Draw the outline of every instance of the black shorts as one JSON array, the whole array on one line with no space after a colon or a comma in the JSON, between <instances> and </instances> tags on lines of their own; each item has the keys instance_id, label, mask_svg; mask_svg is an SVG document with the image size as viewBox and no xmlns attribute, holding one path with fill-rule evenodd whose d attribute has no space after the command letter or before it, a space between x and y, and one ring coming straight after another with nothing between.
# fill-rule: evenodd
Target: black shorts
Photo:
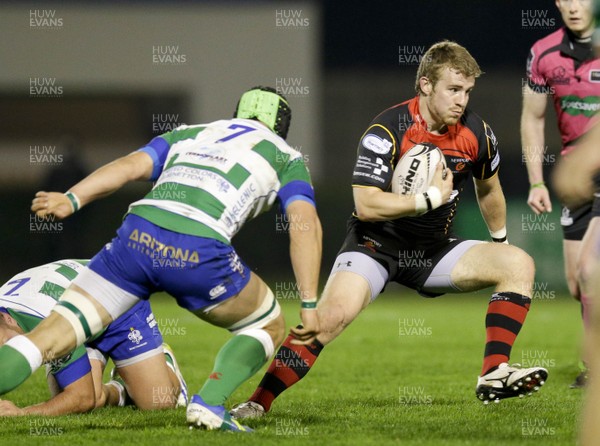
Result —
<instances>
[{"instance_id":1,"label":"black shorts","mask_svg":"<svg viewBox=\"0 0 600 446\"><path fill-rule=\"evenodd\" d=\"M400 236L396 234L382 232L380 224L364 222L351 218L347 226L347 234L338 255L348 252L359 252L366 255L375 260L385 268L389 275L389 280L416 290L421 294L428 297L434 297L443 294L423 291L423 286L431 274L433 269L448 252L466 240L453 236L432 240L421 240L417 237Z\"/></svg>"},{"instance_id":2,"label":"black shorts","mask_svg":"<svg viewBox=\"0 0 600 446\"><path fill-rule=\"evenodd\" d=\"M600 217L600 192L596 192L594 195L594 200L592 204L591 218L598 217Z\"/></svg>"},{"instance_id":3,"label":"black shorts","mask_svg":"<svg viewBox=\"0 0 600 446\"><path fill-rule=\"evenodd\" d=\"M570 240L581 241L588 227L594 211L597 214L594 216L600 216L600 203L596 203L600 200L596 198L593 203L588 203L580 207L573 211L570 211L567 207L563 206L560 221L563 232L563 238L566 240Z\"/></svg>"},{"instance_id":4,"label":"black shorts","mask_svg":"<svg viewBox=\"0 0 600 446\"><path fill-rule=\"evenodd\" d=\"M571 240L580 241L582 240L592 218L600 216L600 173L593 176L593 181L596 193L595 192L593 201L582 206L571 212L569 209L563 206L560 220L563 231L563 236L565 240Z\"/></svg>"}]
</instances>

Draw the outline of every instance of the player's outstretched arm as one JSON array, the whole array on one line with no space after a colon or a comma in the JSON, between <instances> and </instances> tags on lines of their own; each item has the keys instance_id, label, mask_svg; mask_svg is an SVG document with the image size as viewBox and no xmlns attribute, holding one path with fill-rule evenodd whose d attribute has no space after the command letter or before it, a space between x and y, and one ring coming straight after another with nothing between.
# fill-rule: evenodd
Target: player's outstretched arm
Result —
<instances>
[{"instance_id":1,"label":"player's outstretched arm","mask_svg":"<svg viewBox=\"0 0 600 446\"><path fill-rule=\"evenodd\" d=\"M564 156L558 163L553 173L553 186L563 203L568 206L575 207L589 201L593 198L594 186L592 179L595 174L600 170L600 150L598 150L600 143L600 123L596 123L581 141L576 150L571 151L568 155Z\"/></svg>"},{"instance_id":2,"label":"player's outstretched arm","mask_svg":"<svg viewBox=\"0 0 600 446\"><path fill-rule=\"evenodd\" d=\"M543 161L545 149L544 140L545 113L547 102L547 95L544 93L536 93L528 86L524 86L521 120L521 138L523 158L527 167L530 189L527 202L531 209L537 214L552 211L550 198L548 190L544 183L543 172Z\"/></svg>"},{"instance_id":3,"label":"player's outstretched arm","mask_svg":"<svg viewBox=\"0 0 600 446\"><path fill-rule=\"evenodd\" d=\"M301 317L303 325L302 329L292 328L292 333L297 337L297 344L311 344L319 333L319 321L317 316L316 307L318 285L322 251L322 230L320 221L314 206L306 201L296 200L288 205L286 211L289 220L290 254L292 264L302 302Z\"/></svg>"},{"instance_id":4,"label":"player's outstretched arm","mask_svg":"<svg viewBox=\"0 0 600 446\"><path fill-rule=\"evenodd\" d=\"M31 209L38 217L43 218L48 215L52 215L59 219L66 218L80 208L93 201L109 195L122 187L129 182L139 180L147 180L151 177L153 166L152 158L146 153L137 151L118 159L101 167L71 188L68 194L41 191L37 192L32 204Z\"/></svg>"},{"instance_id":5,"label":"player's outstretched arm","mask_svg":"<svg viewBox=\"0 0 600 446\"><path fill-rule=\"evenodd\" d=\"M417 202L416 195L400 195L393 193L384 191L376 187L360 187L354 186L353 191L355 206L358 218L362 221L378 221L389 220L409 216L413 216L417 214ZM431 185L437 187L440 192L440 195L435 203L433 203L433 210L448 201L453 188L452 177L452 172L448 169L445 170L445 178L443 164L438 164L436 173L432 181Z\"/></svg>"},{"instance_id":6,"label":"player's outstretched arm","mask_svg":"<svg viewBox=\"0 0 600 446\"><path fill-rule=\"evenodd\" d=\"M54 416L88 412L95 408L95 398L94 385L91 373L87 374L65 387L63 391L57 394L48 401L27 407L20 408L10 401L6 400L0 400L0 416L14 416L35 415Z\"/></svg>"},{"instance_id":7,"label":"player's outstretched arm","mask_svg":"<svg viewBox=\"0 0 600 446\"><path fill-rule=\"evenodd\" d=\"M481 213L492 236L495 241L506 242L506 203L499 179L497 174L490 178L485 180L474 179L475 190Z\"/></svg>"}]
</instances>

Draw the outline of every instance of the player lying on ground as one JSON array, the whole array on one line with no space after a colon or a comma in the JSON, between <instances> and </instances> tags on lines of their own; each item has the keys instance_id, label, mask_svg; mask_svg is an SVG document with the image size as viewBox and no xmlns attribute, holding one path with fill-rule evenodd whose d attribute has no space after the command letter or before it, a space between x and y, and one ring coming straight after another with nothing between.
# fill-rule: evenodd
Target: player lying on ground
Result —
<instances>
[{"instance_id":1,"label":"player lying on ground","mask_svg":"<svg viewBox=\"0 0 600 446\"><path fill-rule=\"evenodd\" d=\"M317 307L321 330L315 342L307 346L293 345L293 335L286 339L250 400L231 411L238 418L259 416L269 410L275 398L306 375L325 346L335 339L383 290L388 282L394 281L414 289L426 297L435 297L445 293L469 292L494 286L485 320L486 340L483 364L476 386L476 396L484 402L528 394L540 388L547 376L547 370L537 367L524 369L508 366L511 349L529 310L534 274L534 261L522 250L506 243L506 205L498 177L499 159L496 139L489 125L466 107L480 69L466 49L453 42L442 42L432 46L423 57L416 78L416 97L386 110L375 118L364 134L359 145L353 180L355 210L349 221L347 235ZM390 192L392 174L401 155L418 143L434 144L442 150L450 170L444 180L440 167L429 190L423 195L400 196ZM495 243L463 239L453 233L451 226L464 183L473 175L478 204Z\"/></svg>"},{"instance_id":2,"label":"player lying on ground","mask_svg":"<svg viewBox=\"0 0 600 446\"><path fill-rule=\"evenodd\" d=\"M212 429L249 430L231 419L223 404L236 388L255 373L272 355L284 336L284 321L278 304L269 288L238 256L231 244L231 239L248 220L267 210L278 200L289 221L290 256L299 291L303 299L301 313L304 329L294 330L300 342L312 342L318 332L316 302L321 253L321 227L315 208L313 188L302 155L285 143L291 115L287 100L271 89L257 86L241 96L235 118L201 125L183 126L155 138L143 148L100 168L76 185L67 194L38 192L31 208L40 217L51 215L63 219L81 207L118 189L130 181L139 180L155 181L153 188L144 198L132 204L116 236L73 281L49 316L28 334L10 339L0 350L0 395L12 390L49 358L62 356L94 335L132 306L157 291L165 291L176 299L177 303L211 324L227 329L235 335L218 352L213 370L198 394L193 396L187 410L187 420L190 425Z\"/></svg>"},{"instance_id":3,"label":"player lying on ground","mask_svg":"<svg viewBox=\"0 0 600 446\"><path fill-rule=\"evenodd\" d=\"M9 400L0 400L0 416L12 416L32 414L47 415L60 415L84 412L107 405L123 406L127 399L141 409L149 410L175 407L177 401L184 406L187 400L187 389L172 351L164 342L148 301L141 301L112 323L94 339L79 347L66 356L47 363L47 376L52 398L45 402L20 409ZM89 260L62 260L27 270L16 275L0 288L0 346L19 335L29 332L48 316L57 301L71 282L84 268ZM105 384L101 382L107 358L113 359L119 377Z\"/></svg>"},{"instance_id":4,"label":"player lying on ground","mask_svg":"<svg viewBox=\"0 0 600 446\"><path fill-rule=\"evenodd\" d=\"M535 214L553 211L549 191L544 182L543 166L549 161L544 137L547 103L549 99L553 101L562 141L561 156L578 150L580 140L589 127L595 107L600 98L597 75L600 71L600 61L592 51L592 33L595 26L591 1L572 1L556 0L555 3L561 15L564 26L535 43L531 49L527 62L527 84L523 90L523 103L521 119L521 134L523 157L526 163L530 186L527 202ZM596 261L588 256L589 251L583 248L583 240L591 229L590 221L600 216L600 202L589 195L588 201L580 203L576 207L563 205L560 222L563 230L563 249L566 279L571 295L581 303L585 333L587 329L587 294L585 286L586 280L579 275L579 265L589 268ZM586 384L587 370L582 360L580 372L570 388L580 388Z\"/></svg>"}]
</instances>

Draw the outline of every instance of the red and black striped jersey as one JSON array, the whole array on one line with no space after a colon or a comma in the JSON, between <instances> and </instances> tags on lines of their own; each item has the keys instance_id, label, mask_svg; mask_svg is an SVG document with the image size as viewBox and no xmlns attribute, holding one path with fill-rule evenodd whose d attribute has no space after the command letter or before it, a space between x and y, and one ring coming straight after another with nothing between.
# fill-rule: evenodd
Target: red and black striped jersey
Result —
<instances>
[{"instance_id":1,"label":"red and black striped jersey","mask_svg":"<svg viewBox=\"0 0 600 446\"><path fill-rule=\"evenodd\" d=\"M447 132L440 135L429 132L426 124L419 111L419 96L385 110L374 119L361 138L358 148L357 159L353 174L353 187L376 187L387 192L391 191L391 182L393 171L401 156L415 144L424 143L432 143L443 151L448 166L454 174L454 191L449 202L419 217L405 217L389 221L379 222L389 230L405 236L415 235L426 238L438 238L446 236L450 231L460 195L469 176L483 180L490 178L497 173L500 159L497 146L497 140L490 126L467 108L457 125L448 126Z\"/></svg>"}]
</instances>

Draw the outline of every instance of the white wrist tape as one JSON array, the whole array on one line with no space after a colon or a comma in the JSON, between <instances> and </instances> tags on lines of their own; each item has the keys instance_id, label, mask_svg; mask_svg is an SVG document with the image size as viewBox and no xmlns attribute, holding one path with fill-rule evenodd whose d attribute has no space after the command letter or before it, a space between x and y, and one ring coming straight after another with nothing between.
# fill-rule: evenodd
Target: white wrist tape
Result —
<instances>
[{"instance_id":1,"label":"white wrist tape","mask_svg":"<svg viewBox=\"0 0 600 446\"><path fill-rule=\"evenodd\" d=\"M437 208L442 204L442 197L441 192L438 188L434 186L430 186L426 192L422 194L415 195L415 208L417 215L420 215Z\"/></svg>"},{"instance_id":2,"label":"white wrist tape","mask_svg":"<svg viewBox=\"0 0 600 446\"><path fill-rule=\"evenodd\" d=\"M73 213L77 212L81 207L81 202L79 198L79 197L72 192L71 191L67 191L64 195L68 198L72 207L73 211Z\"/></svg>"},{"instance_id":3,"label":"white wrist tape","mask_svg":"<svg viewBox=\"0 0 600 446\"><path fill-rule=\"evenodd\" d=\"M507 231L506 227L503 227L502 229L495 231L489 231L492 238L494 239L498 239L505 238L507 235Z\"/></svg>"},{"instance_id":4,"label":"white wrist tape","mask_svg":"<svg viewBox=\"0 0 600 446\"><path fill-rule=\"evenodd\" d=\"M508 244L507 237L507 231L506 227L504 227L499 230L495 231L489 231L493 241L497 243L503 243Z\"/></svg>"}]
</instances>

